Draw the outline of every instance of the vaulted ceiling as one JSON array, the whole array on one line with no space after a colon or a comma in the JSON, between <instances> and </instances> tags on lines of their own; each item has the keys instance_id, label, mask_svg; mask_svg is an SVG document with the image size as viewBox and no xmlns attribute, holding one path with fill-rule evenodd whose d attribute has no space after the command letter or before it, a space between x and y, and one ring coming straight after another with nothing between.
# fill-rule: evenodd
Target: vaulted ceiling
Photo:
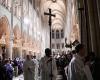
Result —
<instances>
[{"instance_id":1,"label":"vaulted ceiling","mask_svg":"<svg viewBox=\"0 0 100 80\"><path fill-rule=\"evenodd\" d=\"M52 12L52 14L55 14L57 16L53 18L52 19L52 28L55 29L61 29L65 26L66 16L66 0L41 0L40 5L41 14L44 21L45 22L47 23L48 19L48 17L44 15L44 12L49 12L49 9L47 8L50 8Z\"/></svg>"}]
</instances>

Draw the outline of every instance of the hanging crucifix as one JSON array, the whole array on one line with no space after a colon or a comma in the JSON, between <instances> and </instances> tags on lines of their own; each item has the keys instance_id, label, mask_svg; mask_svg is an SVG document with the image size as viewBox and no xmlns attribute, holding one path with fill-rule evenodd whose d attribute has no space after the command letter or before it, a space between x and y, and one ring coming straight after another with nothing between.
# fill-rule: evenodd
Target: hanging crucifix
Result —
<instances>
[{"instance_id":1,"label":"hanging crucifix","mask_svg":"<svg viewBox=\"0 0 100 80\"><path fill-rule=\"evenodd\" d=\"M49 21L50 33L50 50L51 48L51 29L52 21L52 17L55 17L55 15L51 13L51 9L49 7L49 13L44 12L44 15L48 15L49 16L49 20L48 23ZM52 57L51 59L51 72L50 76L51 80L52 80L53 75L52 72ZM52 52L52 51L51 50L51 52Z\"/></svg>"},{"instance_id":2,"label":"hanging crucifix","mask_svg":"<svg viewBox=\"0 0 100 80\"><path fill-rule=\"evenodd\" d=\"M50 33L50 50L51 48L51 29L52 21L52 17L55 17L55 15L51 13L51 9L49 7L49 13L44 12L44 15L48 15L49 16L49 20L48 23L49 21Z\"/></svg>"}]
</instances>

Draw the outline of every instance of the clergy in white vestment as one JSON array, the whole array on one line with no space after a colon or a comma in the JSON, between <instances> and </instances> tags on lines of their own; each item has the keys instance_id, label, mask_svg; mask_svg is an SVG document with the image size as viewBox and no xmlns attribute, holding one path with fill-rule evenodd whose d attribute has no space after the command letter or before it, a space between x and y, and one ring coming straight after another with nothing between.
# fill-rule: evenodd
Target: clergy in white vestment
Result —
<instances>
[{"instance_id":1,"label":"clergy in white vestment","mask_svg":"<svg viewBox=\"0 0 100 80\"><path fill-rule=\"evenodd\" d=\"M36 80L34 79L35 75L35 65L33 61L32 60L31 56L29 55L27 55L26 59L23 65L24 78L24 80Z\"/></svg>"},{"instance_id":2,"label":"clergy in white vestment","mask_svg":"<svg viewBox=\"0 0 100 80\"><path fill-rule=\"evenodd\" d=\"M38 69L39 67L39 63L37 59L36 60L36 56L33 56L33 59L32 59L35 64L35 80L39 80L38 71L39 73Z\"/></svg>"},{"instance_id":3,"label":"clergy in white vestment","mask_svg":"<svg viewBox=\"0 0 100 80\"><path fill-rule=\"evenodd\" d=\"M75 48L75 49L77 53L73 55L73 57L69 65L68 70L68 80L88 80L86 74L84 70L85 67L84 62L83 60L86 55L85 52L84 45L82 44L78 44Z\"/></svg>"},{"instance_id":4,"label":"clergy in white vestment","mask_svg":"<svg viewBox=\"0 0 100 80\"><path fill-rule=\"evenodd\" d=\"M55 59L51 57L51 49L47 48L45 50L45 55L42 59L41 57L40 64L40 72L41 80L56 80L57 76L57 68Z\"/></svg>"}]
</instances>

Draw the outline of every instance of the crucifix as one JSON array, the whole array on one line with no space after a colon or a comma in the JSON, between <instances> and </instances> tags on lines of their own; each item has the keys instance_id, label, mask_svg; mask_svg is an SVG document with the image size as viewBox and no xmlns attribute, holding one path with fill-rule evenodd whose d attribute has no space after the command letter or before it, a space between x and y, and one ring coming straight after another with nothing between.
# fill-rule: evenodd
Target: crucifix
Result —
<instances>
[{"instance_id":1,"label":"crucifix","mask_svg":"<svg viewBox=\"0 0 100 80\"><path fill-rule=\"evenodd\" d=\"M44 12L44 15L48 15L49 17L49 22L48 20L50 31L50 50L51 48L51 29L52 21L52 17L55 17L55 15L51 13L51 9L49 7L49 13ZM52 72L52 57L51 59L51 72L50 76L51 80L52 80L53 75ZM52 51L51 52L52 54Z\"/></svg>"},{"instance_id":2,"label":"crucifix","mask_svg":"<svg viewBox=\"0 0 100 80\"><path fill-rule=\"evenodd\" d=\"M49 17L49 21L48 21L50 29L50 50L51 48L51 29L52 21L52 17L55 17L55 15L51 13L51 9L49 7L49 13L44 12L44 15L48 15Z\"/></svg>"}]
</instances>

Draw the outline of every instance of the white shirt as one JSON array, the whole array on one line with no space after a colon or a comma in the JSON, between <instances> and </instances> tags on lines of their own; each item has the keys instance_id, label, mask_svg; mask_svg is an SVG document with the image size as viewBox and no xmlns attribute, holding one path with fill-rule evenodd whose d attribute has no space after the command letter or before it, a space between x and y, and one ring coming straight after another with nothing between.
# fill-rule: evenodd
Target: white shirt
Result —
<instances>
[{"instance_id":1,"label":"white shirt","mask_svg":"<svg viewBox=\"0 0 100 80\"><path fill-rule=\"evenodd\" d=\"M74 54L76 55L73 55L73 57L69 65L68 70L68 80L87 80L87 79L86 75L84 71L84 66L85 68L83 61L82 60L82 56L81 58L78 54Z\"/></svg>"}]
</instances>

